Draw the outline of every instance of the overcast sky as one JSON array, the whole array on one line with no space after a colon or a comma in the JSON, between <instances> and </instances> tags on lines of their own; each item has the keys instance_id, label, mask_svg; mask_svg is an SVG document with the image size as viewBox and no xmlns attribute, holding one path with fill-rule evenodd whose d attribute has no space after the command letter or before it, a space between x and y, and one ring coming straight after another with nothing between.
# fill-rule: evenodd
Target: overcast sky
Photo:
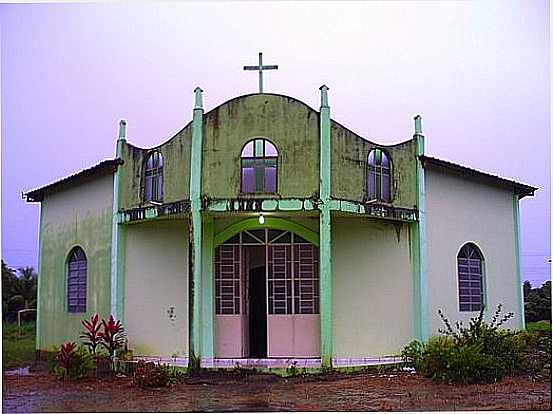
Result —
<instances>
[{"instance_id":1,"label":"overcast sky","mask_svg":"<svg viewBox=\"0 0 553 414\"><path fill-rule=\"evenodd\" d=\"M265 73L265 90L295 97L318 109L320 84L328 85L332 118L365 137L387 145L410 138L413 133L413 115L422 114L428 154L540 187L539 192L521 201L523 279L539 284L550 277L550 118L549 5L546 1L500 1L444 2L259 2L157 3L0 5L1 43L1 156L2 258L11 266L37 266L39 205L22 202L19 192L41 186L114 156L118 119L127 118L129 142L145 147L157 145L173 135L192 119L193 90L198 84L203 90L206 111L233 97L257 91L257 72L243 72L242 65L257 65L257 53L263 51L265 64L279 64L279 70Z\"/></svg>"}]
</instances>

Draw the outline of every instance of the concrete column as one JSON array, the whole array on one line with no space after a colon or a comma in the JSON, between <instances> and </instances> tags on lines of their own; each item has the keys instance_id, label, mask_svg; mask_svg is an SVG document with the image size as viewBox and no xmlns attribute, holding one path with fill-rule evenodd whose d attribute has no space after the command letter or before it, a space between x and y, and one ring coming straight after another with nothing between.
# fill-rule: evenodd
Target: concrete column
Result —
<instances>
[{"instance_id":1,"label":"concrete column","mask_svg":"<svg viewBox=\"0 0 553 414\"><path fill-rule=\"evenodd\" d=\"M321 93L320 122L320 198L322 202L320 206L320 243L319 266L320 288L320 311L321 359L323 367L331 367L332 363L333 345L332 320L332 274L331 251L331 227L330 204L331 168L330 111L328 104L328 86L324 85L320 87Z\"/></svg>"},{"instance_id":2,"label":"concrete column","mask_svg":"<svg viewBox=\"0 0 553 414\"><path fill-rule=\"evenodd\" d=\"M192 264L193 280L192 287L193 291L192 316L192 320L190 324L191 335L190 354L190 361L189 365L191 369L198 369L201 356L201 313L202 271L202 229L201 206L201 187L202 165L203 115L202 98L202 89L198 87L194 90L195 94L195 104L193 112L192 131L192 140L190 174L190 192L192 232Z\"/></svg>"},{"instance_id":3,"label":"concrete column","mask_svg":"<svg viewBox=\"0 0 553 414\"><path fill-rule=\"evenodd\" d=\"M519 196L514 193L513 198L514 229L515 235L515 252L516 266L518 287L517 292L517 297L519 304L519 309L520 317L518 327L521 330L525 329L526 325L525 324L524 297L522 278L521 264L520 257L520 223L519 200Z\"/></svg>"},{"instance_id":4,"label":"concrete column","mask_svg":"<svg viewBox=\"0 0 553 414\"><path fill-rule=\"evenodd\" d=\"M214 304L213 300L214 296L213 286L214 278L213 274L214 250L214 221L212 216L204 216L203 225L202 256L202 310L201 315L202 321L202 327L201 354L202 358L214 358Z\"/></svg>"},{"instance_id":5,"label":"concrete column","mask_svg":"<svg viewBox=\"0 0 553 414\"><path fill-rule=\"evenodd\" d=\"M414 137L417 147L416 158L417 180L416 178L417 194L418 220L413 226L413 262L414 298L414 333L416 338L422 341L428 340L430 333L429 327L428 288L427 255L426 222L425 201L425 179L424 170L420 158L425 152L425 138L422 132L422 120L419 114L414 118L415 122L415 132Z\"/></svg>"},{"instance_id":6,"label":"concrete column","mask_svg":"<svg viewBox=\"0 0 553 414\"><path fill-rule=\"evenodd\" d=\"M115 319L124 320L124 288L122 280L124 276L124 249L122 237L122 229L119 223L120 195L120 190L122 170L120 166L118 166L114 176L113 187L112 231L111 262L111 312ZM119 125L118 139L116 146L116 158L122 159L124 148L126 141L126 120L120 120Z\"/></svg>"},{"instance_id":7,"label":"concrete column","mask_svg":"<svg viewBox=\"0 0 553 414\"><path fill-rule=\"evenodd\" d=\"M41 316L42 308L42 294L41 294L43 282L43 269L42 265L43 255L42 251L43 247L44 204L44 200L42 200L40 206L39 236L38 264L37 296L36 327L36 346L35 348L37 351L41 351L42 341L41 337L42 333L41 325L42 321L42 314Z\"/></svg>"}]
</instances>

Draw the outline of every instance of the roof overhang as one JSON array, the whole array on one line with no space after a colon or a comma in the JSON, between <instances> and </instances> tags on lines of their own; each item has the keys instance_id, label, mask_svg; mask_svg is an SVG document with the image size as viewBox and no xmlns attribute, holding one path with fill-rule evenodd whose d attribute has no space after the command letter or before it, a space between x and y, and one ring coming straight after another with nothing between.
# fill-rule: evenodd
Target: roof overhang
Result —
<instances>
[{"instance_id":1,"label":"roof overhang","mask_svg":"<svg viewBox=\"0 0 553 414\"><path fill-rule=\"evenodd\" d=\"M534 196L534 192L539 188L511 180L464 166L447 161L423 155L419 156L424 168L432 168L439 170L458 176L476 181L486 184L493 185L512 190L520 198L527 196Z\"/></svg>"},{"instance_id":2,"label":"roof overhang","mask_svg":"<svg viewBox=\"0 0 553 414\"><path fill-rule=\"evenodd\" d=\"M119 158L105 160L94 166L62 179L42 187L26 192L23 195L27 202L39 202L43 201L45 195L57 191L92 180L98 177L115 173L119 165L123 164L123 160Z\"/></svg>"}]
</instances>

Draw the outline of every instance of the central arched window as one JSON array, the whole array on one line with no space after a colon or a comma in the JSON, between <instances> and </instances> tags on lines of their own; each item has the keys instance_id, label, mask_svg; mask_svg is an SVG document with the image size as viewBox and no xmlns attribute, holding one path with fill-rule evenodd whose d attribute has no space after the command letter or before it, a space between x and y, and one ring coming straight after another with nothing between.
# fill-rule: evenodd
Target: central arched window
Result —
<instances>
[{"instance_id":1,"label":"central arched window","mask_svg":"<svg viewBox=\"0 0 553 414\"><path fill-rule=\"evenodd\" d=\"M75 313L86 313L87 278L87 258L81 247L76 247L70 252L67 264L67 284L68 312Z\"/></svg>"},{"instance_id":2,"label":"central arched window","mask_svg":"<svg viewBox=\"0 0 553 414\"><path fill-rule=\"evenodd\" d=\"M484 291L483 268L483 257L477 246L472 243L466 243L460 250L457 256L458 277L459 297L459 311L480 311L484 305Z\"/></svg>"},{"instance_id":3,"label":"central arched window","mask_svg":"<svg viewBox=\"0 0 553 414\"><path fill-rule=\"evenodd\" d=\"M367 193L368 200L376 200L390 202L391 200L391 163L390 159L386 153L380 149L374 149L369 152L368 159Z\"/></svg>"},{"instance_id":4,"label":"central arched window","mask_svg":"<svg viewBox=\"0 0 553 414\"><path fill-rule=\"evenodd\" d=\"M277 193L277 176L278 152L275 146L267 139L257 138L246 143L241 152L241 193Z\"/></svg>"},{"instance_id":5,"label":"central arched window","mask_svg":"<svg viewBox=\"0 0 553 414\"><path fill-rule=\"evenodd\" d=\"M156 151L152 151L148 156L145 163L144 182L144 201L162 201L163 197L163 158L160 152Z\"/></svg>"}]
</instances>

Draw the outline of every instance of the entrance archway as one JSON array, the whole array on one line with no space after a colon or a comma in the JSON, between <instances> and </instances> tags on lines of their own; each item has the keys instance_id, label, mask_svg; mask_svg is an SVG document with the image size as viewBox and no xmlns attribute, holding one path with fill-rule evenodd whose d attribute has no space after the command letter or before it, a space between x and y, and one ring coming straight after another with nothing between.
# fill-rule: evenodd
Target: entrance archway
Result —
<instances>
[{"instance_id":1,"label":"entrance archway","mask_svg":"<svg viewBox=\"0 0 553 414\"><path fill-rule=\"evenodd\" d=\"M316 245L297 233L263 226L236 232L215 248L215 355L220 358L307 357L318 357L320 353L318 250ZM309 238L314 241L316 233L310 231Z\"/></svg>"}]
</instances>

